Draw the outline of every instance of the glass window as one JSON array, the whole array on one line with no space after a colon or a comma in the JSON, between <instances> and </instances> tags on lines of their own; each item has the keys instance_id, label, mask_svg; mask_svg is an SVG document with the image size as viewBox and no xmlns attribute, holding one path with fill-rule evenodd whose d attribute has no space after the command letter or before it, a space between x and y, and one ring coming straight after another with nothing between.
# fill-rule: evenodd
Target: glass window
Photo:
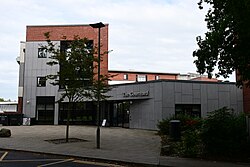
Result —
<instances>
[{"instance_id":1,"label":"glass window","mask_svg":"<svg viewBox=\"0 0 250 167\"><path fill-rule=\"evenodd\" d=\"M159 74L158 76L157 74L155 77L155 80L159 80L160 78Z\"/></svg>"},{"instance_id":2,"label":"glass window","mask_svg":"<svg viewBox=\"0 0 250 167\"><path fill-rule=\"evenodd\" d=\"M46 77L37 77L37 87L45 87L46 85Z\"/></svg>"},{"instance_id":3,"label":"glass window","mask_svg":"<svg viewBox=\"0 0 250 167\"><path fill-rule=\"evenodd\" d=\"M124 74L123 78L124 80L128 80L128 74Z\"/></svg>"},{"instance_id":4,"label":"glass window","mask_svg":"<svg viewBox=\"0 0 250 167\"><path fill-rule=\"evenodd\" d=\"M137 75L137 82L143 82L147 81L147 76L145 75Z\"/></svg>"},{"instance_id":5,"label":"glass window","mask_svg":"<svg viewBox=\"0 0 250 167\"><path fill-rule=\"evenodd\" d=\"M201 117L201 105L199 104L176 104L175 107L175 114L178 115L188 115L194 117Z\"/></svg>"},{"instance_id":6,"label":"glass window","mask_svg":"<svg viewBox=\"0 0 250 167\"><path fill-rule=\"evenodd\" d=\"M45 48L38 48L38 58L46 58L47 56L47 49Z\"/></svg>"}]
</instances>

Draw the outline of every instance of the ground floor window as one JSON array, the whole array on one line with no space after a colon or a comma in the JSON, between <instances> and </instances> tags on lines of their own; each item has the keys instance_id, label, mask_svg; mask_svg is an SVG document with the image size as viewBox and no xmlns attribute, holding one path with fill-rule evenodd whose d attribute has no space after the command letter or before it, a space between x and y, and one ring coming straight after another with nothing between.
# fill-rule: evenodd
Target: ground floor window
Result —
<instances>
[{"instance_id":1,"label":"ground floor window","mask_svg":"<svg viewBox=\"0 0 250 167\"><path fill-rule=\"evenodd\" d=\"M70 120L71 124L91 124L91 125L95 124L96 118L96 108L93 102L86 102L78 103L74 102L74 103L63 102L59 104L59 124L66 124L67 118L67 113L69 110L70 114Z\"/></svg>"},{"instance_id":2,"label":"ground floor window","mask_svg":"<svg viewBox=\"0 0 250 167\"><path fill-rule=\"evenodd\" d=\"M36 98L36 120L41 124L53 124L54 122L54 111L55 101L55 97L53 96L40 96Z\"/></svg>"},{"instance_id":3,"label":"ground floor window","mask_svg":"<svg viewBox=\"0 0 250 167\"><path fill-rule=\"evenodd\" d=\"M175 107L175 115L180 115L180 114L184 115L188 115L194 117L201 117L201 105L199 104L176 104Z\"/></svg>"},{"instance_id":4,"label":"ground floor window","mask_svg":"<svg viewBox=\"0 0 250 167\"><path fill-rule=\"evenodd\" d=\"M130 102L128 101L124 101L122 102L114 102L113 105L113 109L111 115L111 126L115 126L128 128L129 127L129 123L130 107Z\"/></svg>"}]
</instances>

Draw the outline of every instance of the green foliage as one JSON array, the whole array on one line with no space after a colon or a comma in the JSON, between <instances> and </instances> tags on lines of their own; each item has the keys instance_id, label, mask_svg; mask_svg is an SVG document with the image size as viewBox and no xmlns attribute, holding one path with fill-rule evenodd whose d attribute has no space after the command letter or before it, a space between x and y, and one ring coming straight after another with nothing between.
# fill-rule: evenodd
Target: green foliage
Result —
<instances>
[{"instance_id":1,"label":"green foliage","mask_svg":"<svg viewBox=\"0 0 250 167\"><path fill-rule=\"evenodd\" d=\"M5 101L4 98L0 98L0 102L4 102Z\"/></svg>"},{"instance_id":2,"label":"green foliage","mask_svg":"<svg viewBox=\"0 0 250 167\"><path fill-rule=\"evenodd\" d=\"M172 120L180 120L181 124L181 131L184 131L188 129L196 129L201 127L202 123L202 119L197 117L193 117L188 115L179 114L166 119L161 120L163 121L158 122L157 126L159 130L159 132L158 133L162 135L167 135L169 134L170 122Z\"/></svg>"},{"instance_id":3,"label":"green foliage","mask_svg":"<svg viewBox=\"0 0 250 167\"><path fill-rule=\"evenodd\" d=\"M241 76L239 79L238 84L241 85L245 81L250 81L250 65L250 52L249 48L250 44L250 33L249 29L250 25L250 0L201 0L198 4L200 9L203 9L203 4L205 3L209 5L209 8L205 20L207 23L208 32L205 33L205 37L203 40L200 35L196 38L197 42L199 48L193 52L193 56L197 58L194 62L196 65L199 73L208 73L209 77L211 77L216 65L220 71L215 76L222 76L226 78L230 74L237 69L237 70Z\"/></svg>"},{"instance_id":4,"label":"green foliage","mask_svg":"<svg viewBox=\"0 0 250 167\"><path fill-rule=\"evenodd\" d=\"M83 38L83 39L78 36L74 36L74 39L71 41L67 41L67 37L62 37L65 41L65 47L58 46L50 40L50 32L44 34L47 40L47 46L42 46L51 54L50 58L51 60L46 63L50 66L60 66L60 70L55 74L46 75L52 85L56 85L61 87L64 91L61 92L61 97L59 101L62 101L66 98L68 98L69 102L79 102L83 101L85 97L96 100L98 89L100 90L100 100L104 100L108 97L104 94L111 89L108 86L108 81L110 76L104 75L100 75L100 81L98 84L97 78L97 74L95 69L97 68L98 60L94 54L96 54L96 48L92 46L90 42L87 38ZM102 55L107 53L103 53Z\"/></svg>"},{"instance_id":5,"label":"green foliage","mask_svg":"<svg viewBox=\"0 0 250 167\"><path fill-rule=\"evenodd\" d=\"M162 152L163 155L179 156L184 157L199 157L217 159L223 160L224 159L240 159L249 158L250 152L250 144L247 140L246 123L244 114L236 114L231 110L225 107L218 110L209 113L208 117L203 119L197 118L193 118L189 116L185 115L178 115L162 121L158 123L159 133L162 137L162 143L163 147ZM177 119L181 121L181 139L178 141L173 141L169 136L169 122L174 119Z\"/></svg>"},{"instance_id":6,"label":"green foliage","mask_svg":"<svg viewBox=\"0 0 250 167\"><path fill-rule=\"evenodd\" d=\"M243 114L241 115L237 115L233 113L233 111L225 107L224 108L214 111L210 113L207 119L205 119L202 129L201 137L204 145L205 154L208 156L212 156L214 157L218 156L223 157L234 157L238 155L242 155L242 151L244 150L247 145L247 138L245 118Z\"/></svg>"},{"instance_id":7,"label":"green foliage","mask_svg":"<svg viewBox=\"0 0 250 167\"><path fill-rule=\"evenodd\" d=\"M179 145L179 155L186 157L197 157L201 156L202 150L202 144L200 134L200 130L196 129L191 130L191 129L183 132L181 141Z\"/></svg>"}]
</instances>

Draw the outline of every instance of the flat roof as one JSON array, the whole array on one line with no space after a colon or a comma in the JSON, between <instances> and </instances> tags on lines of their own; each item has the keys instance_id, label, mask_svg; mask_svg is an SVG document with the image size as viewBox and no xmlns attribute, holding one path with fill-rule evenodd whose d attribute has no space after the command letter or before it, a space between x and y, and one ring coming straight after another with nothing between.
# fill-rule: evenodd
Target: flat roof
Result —
<instances>
[{"instance_id":1,"label":"flat roof","mask_svg":"<svg viewBox=\"0 0 250 167\"><path fill-rule=\"evenodd\" d=\"M79 26L90 26L91 22L90 24L63 24L59 25L61 24L57 25L28 25L25 27L64 27ZM104 25L110 25L108 23L104 23Z\"/></svg>"},{"instance_id":2,"label":"flat roof","mask_svg":"<svg viewBox=\"0 0 250 167\"><path fill-rule=\"evenodd\" d=\"M125 83L123 83L110 85L111 87L114 86L126 85L141 84L153 83L160 82L172 82L187 83L192 83L207 84L220 84L218 85L222 84L229 85L235 85L236 87L236 82L216 82L206 81L190 80L178 80L164 79L160 79L158 80L154 80L142 82Z\"/></svg>"},{"instance_id":3,"label":"flat roof","mask_svg":"<svg viewBox=\"0 0 250 167\"><path fill-rule=\"evenodd\" d=\"M0 105L9 105L14 104L12 105L16 104L17 106L18 102L0 102Z\"/></svg>"},{"instance_id":4,"label":"flat roof","mask_svg":"<svg viewBox=\"0 0 250 167\"><path fill-rule=\"evenodd\" d=\"M160 72L156 72L142 71L134 71L130 70L132 71L128 70L108 70L108 72L121 73L133 73L148 74L155 74L170 75L178 75L181 73L170 73Z\"/></svg>"}]
</instances>

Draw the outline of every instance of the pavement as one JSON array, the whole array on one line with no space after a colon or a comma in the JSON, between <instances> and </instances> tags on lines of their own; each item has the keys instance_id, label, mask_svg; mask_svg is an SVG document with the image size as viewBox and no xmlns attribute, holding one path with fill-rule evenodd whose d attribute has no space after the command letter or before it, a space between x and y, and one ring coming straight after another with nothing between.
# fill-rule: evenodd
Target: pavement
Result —
<instances>
[{"instance_id":1,"label":"pavement","mask_svg":"<svg viewBox=\"0 0 250 167\"><path fill-rule=\"evenodd\" d=\"M2 126L1 128L7 128L11 130L12 136L9 138L0 138L0 148L3 149L27 151L41 153L47 153L61 155L71 156L94 159L139 164L146 166L162 166L185 167L226 167L243 167L250 166L250 164L237 163L219 162L183 158L160 156L161 139L156 133L156 131L110 127L101 127L101 149L96 149L96 127L92 126L70 126L70 133L68 137L82 139L87 141L82 142L66 143L56 144L46 141L47 140L60 139L65 138L65 130L66 126L60 125L36 125L34 126Z\"/></svg>"}]
</instances>

